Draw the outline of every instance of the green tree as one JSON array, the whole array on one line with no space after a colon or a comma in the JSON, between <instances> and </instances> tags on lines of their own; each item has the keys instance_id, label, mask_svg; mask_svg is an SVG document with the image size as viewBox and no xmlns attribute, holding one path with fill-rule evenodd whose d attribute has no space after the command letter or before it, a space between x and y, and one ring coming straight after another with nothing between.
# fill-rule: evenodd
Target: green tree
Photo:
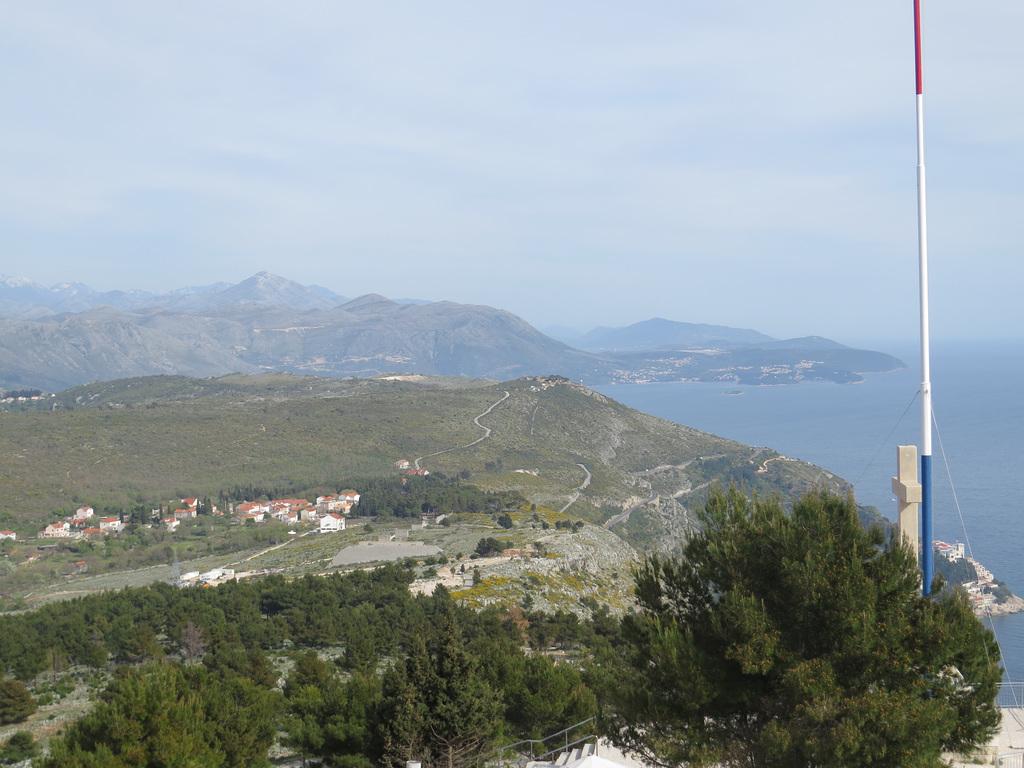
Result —
<instances>
[{"instance_id":1,"label":"green tree","mask_svg":"<svg viewBox=\"0 0 1024 768\"><path fill-rule=\"evenodd\" d=\"M500 698L481 673L477 659L466 650L463 634L456 619L454 605L447 593L434 594L438 605L428 645L419 635L413 641L413 649L404 665L397 665L383 677L383 695L378 732L380 758L386 766L402 765L409 760L420 760L433 768L461 768L475 764L494 747L503 727Z\"/></svg>"},{"instance_id":2,"label":"green tree","mask_svg":"<svg viewBox=\"0 0 1024 768\"><path fill-rule=\"evenodd\" d=\"M550 657L540 654L524 655L517 644L492 642L482 662L482 670L493 688L502 692L502 703L508 730L506 737L509 741L520 739L541 739L569 725L588 719L596 714L597 705L593 692L583 684L580 671L573 664L555 663Z\"/></svg>"},{"instance_id":3,"label":"green tree","mask_svg":"<svg viewBox=\"0 0 1024 768\"><path fill-rule=\"evenodd\" d=\"M511 547L513 543L509 540L492 538L493 537L486 537L480 539L475 548L475 552L482 557L487 557L500 554L504 550Z\"/></svg>"},{"instance_id":4,"label":"green tree","mask_svg":"<svg viewBox=\"0 0 1024 768\"><path fill-rule=\"evenodd\" d=\"M990 738L999 722L993 699L1000 674L997 648L961 594L923 599L919 591L916 560L907 547L877 529L863 530L852 501L818 491L799 499L788 515L777 500L747 499L734 490L714 492L701 515L702 531L689 540L680 559L651 558L636 572L639 613L623 620L624 646L610 666L595 666L593 679L604 692L604 728L616 742L660 764L700 766L938 766L942 751L962 751Z\"/></svg>"},{"instance_id":5,"label":"green tree","mask_svg":"<svg viewBox=\"0 0 1024 768\"><path fill-rule=\"evenodd\" d=\"M316 651L310 650L301 654L296 658L294 666L283 687L283 693L287 699L296 698L306 687L322 688L327 680L332 677L332 670L319 656Z\"/></svg>"},{"instance_id":6,"label":"green tree","mask_svg":"<svg viewBox=\"0 0 1024 768\"><path fill-rule=\"evenodd\" d=\"M35 712L37 705L35 700L24 684L17 680L11 679L2 679L0 683L0 724L6 724L22 722Z\"/></svg>"},{"instance_id":7,"label":"green tree","mask_svg":"<svg viewBox=\"0 0 1024 768\"><path fill-rule=\"evenodd\" d=\"M368 768L371 764L367 751L374 711L380 704L381 688L379 676L372 672L356 671L344 682L325 663L322 668L306 663L300 672L298 663L295 671L286 684L287 714L284 725L287 735L284 742L303 756L320 758L323 765L333 768Z\"/></svg>"},{"instance_id":8,"label":"green tree","mask_svg":"<svg viewBox=\"0 0 1024 768\"><path fill-rule=\"evenodd\" d=\"M0 749L0 765L11 765L35 758L40 753L40 746L30 731L19 731L14 733Z\"/></svg>"},{"instance_id":9,"label":"green tree","mask_svg":"<svg viewBox=\"0 0 1024 768\"><path fill-rule=\"evenodd\" d=\"M172 766L214 768L246 768L268 764L265 756L275 736L274 711L279 694L265 690L240 677L227 677L211 673L201 666L183 667L169 663L127 671L116 679L104 695L104 700L51 743L51 754L42 764L44 768L148 768L152 766Z\"/></svg>"},{"instance_id":10,"label":"green tree","mask_svg":"<svg viewBox=\"0 0 1024 768\"><path fill-rule=\"evenodd\" d=\"M203 665L211 671L228 676L238 675L266 689L271 689L277 684L278 676L263 652L258 647L247 650L239 641L222 641L214 646L203 658Z\"/></svg>"}]
</instances>

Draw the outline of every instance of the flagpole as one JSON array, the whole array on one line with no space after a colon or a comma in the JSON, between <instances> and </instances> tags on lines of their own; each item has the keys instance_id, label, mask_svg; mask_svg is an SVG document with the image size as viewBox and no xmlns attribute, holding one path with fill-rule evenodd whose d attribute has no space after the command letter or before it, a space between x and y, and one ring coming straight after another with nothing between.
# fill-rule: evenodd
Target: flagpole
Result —
<instances>
[{"instance_id":1,"label":"flagpole","mask_svg":"<svg viewBox=\"0 0 1024 768\"><path fill-rule=\"evenodd\" d=\"M924 139L922 43L920 5L922 0L914 0L915 59L916 77L918 227L920 290L921 364L922 369L921 394L921 415L922 425L920 465L921 499L921 547L922 593L926 596L930 594L933 573L932 474L932 440L928 276Z\"/></svg>"}]
</instances>

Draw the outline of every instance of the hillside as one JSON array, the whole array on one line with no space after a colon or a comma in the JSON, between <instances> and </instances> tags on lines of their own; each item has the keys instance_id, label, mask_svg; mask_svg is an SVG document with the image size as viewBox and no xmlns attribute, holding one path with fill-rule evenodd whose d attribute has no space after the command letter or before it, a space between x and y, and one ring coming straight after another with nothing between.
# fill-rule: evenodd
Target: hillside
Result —
<instances>
[{"instance_id":1,"label":"hillside","mask_svg":"<svg viewBox=\"0 0 1024 768\"><path fill-rule=\"evenodd\" d=\"M597 353L649 351L654 350L673 350L697 348L711 348L720 349L752 346L762 342L776 341L770 337L756 331L715 325L687 323L671 321L659 317L621 328L602 327L593 329L574 342L578 348Z\"/></svg>"},{"instance_id":2,"label":"hillside","mask_svg":"<svg viewBox=\"0 0 1024 768\"><path fill-rule=\"evenodd\" d=\"M213 496L232 487L287 488L297 493L345 484L349 478L398 475L397 459L418 460L423 468L459 476L487 490L517 490L532 504L558 510L572 502L571 514L598 524L656 495L657 504L642 506L614 529L639 547L672 547L690 524L690 512L709 482L742 482L747 489L789 494L821 482L843 490L847 485L824 470L649 416L564 379L522 379L499 383L461 378L328 379L281 374L200 379L149 377L74 388L46 405L56 410L0 413L0 484L5 525L21 535L33 534L59 510L67 512L81 504L126 509L189 496Z\"/></svg>"},{"instance_id":3,"label":"hillside","mask_svg":"<svg viewBox=\"0 0 1024 768\"><path fill-rule=\"evenodd\" d=\"M161 308L125 311L103 306L74 314L53 315L37 320L0 319L0 388L17 389L32 387L55 391L93 381L161 373L203 376L282 370L331 376L367 376L394 371L436 375L481 376L503 379L550 369L577 378L607 378L608 361L549 339L513 314L488 307L439 302L428 304L400 304L379 296L368 296L325 310L249 303L220 306L200 312L175 312Z\"/></svg>"}]
</instances>

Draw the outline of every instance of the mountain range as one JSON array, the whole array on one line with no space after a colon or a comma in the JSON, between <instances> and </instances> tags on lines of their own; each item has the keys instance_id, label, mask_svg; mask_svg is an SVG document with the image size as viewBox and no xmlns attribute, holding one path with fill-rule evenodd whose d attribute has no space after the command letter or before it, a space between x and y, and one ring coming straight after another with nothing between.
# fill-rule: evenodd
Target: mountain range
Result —
<instances>
[{"instance_id":1,"label":"mountain range","mask_svg":"<svg viewBox=\"0 0 1024 768\"><path fill-rule=\"evenodd\" d=\"M0 316L24 319L39 319L63 313L75 313L102 306L128 311L160 307L174 311L200 312L226 305L250 303L301 308L328 308L347 302L346 298L320 286L306 286L266 272L261 272L239 284L219 283L203 286L186 287L160 294L135 289L100 292L80 283L60 283L48 288L25 278L0 276Z\"/></svg>"},{"instance_id":2,"label":"mountain range","mask_svg":"<svg viewBox=\"0 0 1024 768\"><path fill-rule=\"evenodd\" d=\"M179 374L202 377L281 370L336 377L373 375L391 372L470 376L505 380L519 376L557 374L588 383L711 380L758 384L793 383L802 380L859 381L861 374L903 367L899 360L883 353L853 349L820 337L780 341L752 330L651 319L625 328L597 328L577 339L574 347L547 336L511 312L480 305L388 299L375 293L351 300L319 286L306 286L263 271L236 285L218 284L155 294L139 290L99 292L80 284L63 283L48 289L21 278L0 278L0 388L57 391L88 382L156 374Z\"/></svg>"}]
</instances>

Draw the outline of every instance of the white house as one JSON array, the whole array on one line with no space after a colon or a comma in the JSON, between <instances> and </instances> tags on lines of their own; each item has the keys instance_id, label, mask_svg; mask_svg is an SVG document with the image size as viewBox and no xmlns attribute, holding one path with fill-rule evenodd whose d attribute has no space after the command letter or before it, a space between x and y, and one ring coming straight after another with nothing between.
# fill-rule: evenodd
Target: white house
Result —
<instances>
[{"instance_id":1,"label":"white house","mask_svg":"<svg viewBox=\"0 0 1024 768\"><path fill-rule=\"evenodd\" d=\"M296 510L309 506L309 502L305 499L299 499L283 499L273 500L269 503L270 513L273 517L278 517L282 514L289 511Z\"/></svg>"},{"instance_id":2,"label":"white house","mask_svg":"<svg viewBox=\"0 0 1024 768\"><path fill-rule=\"evenodd\" d=\"M45 538L63 538L72 536L71 527L67 521L62 521L49 524L39 533L39 536Z\"/></svg>"},{"instance_id":3,"label":"white house","mask_svg":"<svg viewBox=\"0 0 1024 768\"><path fill-rule=\"evenodd\" d=\"M71 523L79 523L83 522L94 515L94 509L88 506L84 506L77 509L71 519Z\"/></svg>"},{"instance_id":4,"label":"white house","mask_svg":"<svg viewBox=\"0 0 1024 768\"><path fill-rule=\"evenodd\" d=\"M339 500L350 506L358 503L360 498L360 494L354 490L349 489L341 491L338 495Z\"/></svg>"},{"instance_id":5,"label":"white house","mask_svg":"<svg viewBox=\"0 0 1024 768\"><path fill-rule=\"evenodd\" d=\"M323 495L316 498L316 507L319 513L331 513L339 511L343 509L343 503L336 495Z\"/></svg>"},{"instance_id":6,"label":"white house","mask_svg":"<svg viewBox=\"0 0 1024 768\"><path fill-rule=\"evenodd\" d=\"M0 531L0 540L5 539L16 540L17 536L16 532L10 531Z\"/></svg>"},{"instance_id":7,"label":"white house","mask_svg":"<svg viewBox=\"0 0 1024 768\"><path fill-rule=\"evenodd\" d=\"M110 517L99 520L99 528L104 531L111 532L121 532L125 527L124 525L118 517Z\"/></svg>"},{"instance_id":8,"label":"white house","mask_svg":"<svg viewBox=\"0 0 1024 768\"><path fill-rule=\"evenodd\" d=\"M344 517L335 513L330 513L320 518L320 532L335 532L345 530L346 526Z\"/></svg>"}]
</instances>

